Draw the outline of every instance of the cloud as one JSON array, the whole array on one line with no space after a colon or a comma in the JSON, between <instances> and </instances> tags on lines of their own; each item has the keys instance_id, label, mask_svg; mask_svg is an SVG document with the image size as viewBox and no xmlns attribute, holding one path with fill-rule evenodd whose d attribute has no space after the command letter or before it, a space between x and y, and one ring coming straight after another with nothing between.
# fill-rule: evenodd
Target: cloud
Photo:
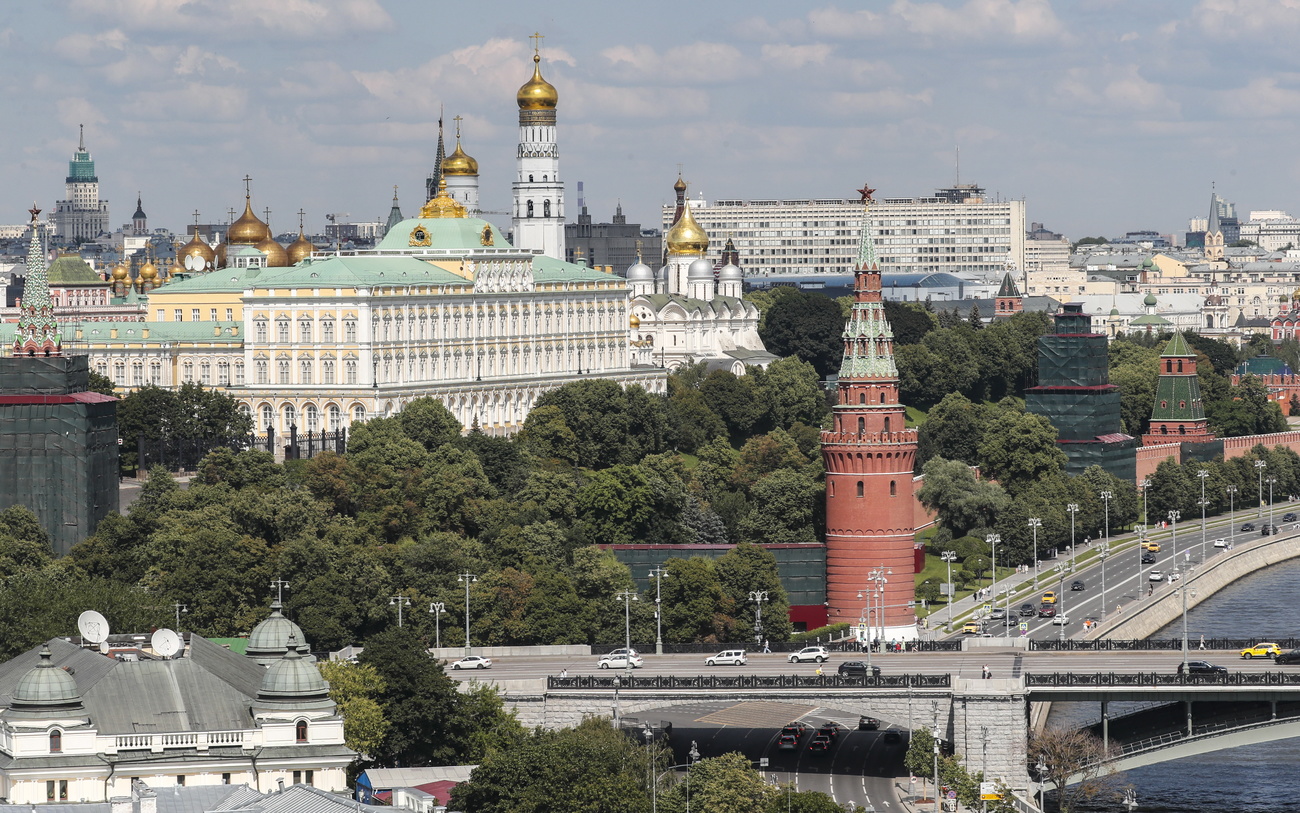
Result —
<instances>
[{"instance_id":1,"label":"cloud","mask_svg":"<svg viewBox=\"0 0 1300 813\"><path fill-rule=\"evenodd\" d=\"M360 31L378 31L391 29L394 21L377 0L71 0L70 9L73 13L113 19L118 26L131 30L189 31L204 37L233 35L251 39L285 36L301 39L330 38L354 34Z\"/></svg>"},{"instance_id":2,"label":"cloud","mask_svg":"<svg viewBox=\"0 0 1300 813\"><path fill-rule=\"evenodd\" d=\"M817 36L845 39L881 39L903 36L959 42L994 41L1043 42L1061 39L1067 31L1046 0L970 0L956 8L946 4L896 0L887 10L879 13L868 10L846 11L835 7L813 10L808 15L810 31Z\"/></svg>"},{"instance_id":3,"label":"cloud","mask_svg":"<svg viewBox=\"0 0 1300 813\"><path fill-rule=\"evenodd\" d=\"M1290 86L1282 86L1277 76L1257 77L1249 81L1245 86L1212 93L1218 113L1226 117L1237 118L1261 118L1292 117L1295 110L1300 109L1300 91L1297 87L1299 77L1293 73L1282 77Z\"/></svg>"},{"instance_id":4,"label":"cloud","mask_svg":"<svg viewBox=\"0 0 1300 813\"><path fill-rule=\"evenodd\" d=\"M182 119L187 121L228 122L233 123L245 117L249 101L248 91L240 88L193 82L189 82L175 88L153 91L143 91L132 94L120 104L119 111L125 117L139 120Z\"/></svg>"},{"instance_id":5,"label":"cloud","mask_svg":"<svg viewBox=\"0 0 1300 813\"><path fill-rule=\"evenodd\" d=\"M1201 0L1193 10L1191 16L1193 21L1205 33L1225 40L1291 39L1300 33L1300 0L1270 0L1266 3L1255 0Z\"/></svg>"},{"instance_id":6,"label":"cloud","mask_svg":"<svg viewBox=\"0 0 1300 813\"><path fill-rule=\"evenodd\" d=\"M74 128L78 125L83 124L94 126L103 124L109 120L96 104L84 98L76 97L67 97L57 100L58 121L68 129Z\"/></svg>"},{"instance_id":7,"label":"cloud","mask_svg":"<svg viewBox=\"0 0 1300 813\"><path fill-rule=\"evenodd\" d=\"M196 45L190 45L177 56L175 63L175 73L179 76L188 76L192 74L205 75L211 69L226 71L243 72L238 63L224 56L202 49Z\"/></svg>"},{"instance_id":8,"label":"cloud","mask_svg":"<svg viewBox=\"0 0 1300 813\"><path fill-rule=\"evenodd\" d=\"M764 60L788 69L799 69L811 64L825 65L827 60L834 52L835 46L823 43L803 45L794 45L775 43L768 43L761 46L761 54Z\"/></svg>"},{"instance_id":9,"label":"cloud","mask_svg":"<svg viewBox=\"0 0 1300 813\"><path fill-rule=\"evenodd\" d=\"M1054 102L1069 107L1110 114L1120 111L1142 111L1152 114L1177 115L1179 105L1171 99L1162 85L1149 81L1141 75L1140 67L1135 64L1113 66L1093 66L1070 68L1055 87Z\"/></svg>"},{"instance_id":10,"label":"cloud","mask_svg":"<svg viewBox=\"0 0 1300 813\"><path fill-rule=\"evenodd\" d=\"M605 49L599 53L609 64L615 79L673 84L715 84L728 82L753 74L755 70L752 60L732 45L712 42L697 42L690 45L675 47L659 52L647 45L620 45Z\"/></svg>"}]
</instances>

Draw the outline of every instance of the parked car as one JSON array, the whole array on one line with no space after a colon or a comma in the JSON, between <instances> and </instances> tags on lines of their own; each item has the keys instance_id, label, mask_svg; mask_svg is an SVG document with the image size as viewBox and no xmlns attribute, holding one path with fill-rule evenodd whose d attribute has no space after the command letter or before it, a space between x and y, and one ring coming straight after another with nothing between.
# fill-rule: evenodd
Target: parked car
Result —
<instances>
[{"instance_id":1,"label":"parked car","mask_svg":"<svg viewBox=\"0 0 1300 813\"><path fill-rule=\"evenodd\" d=\"M1288 512L1283 515L1282 520L1284 522L1293 522L1297 521L1297 514L1294 512Z\"/></svg>"},{"instance_id":2,"label":"parked car","mask_svg":"<svg viewBox=\"0 0 1300 813\"><path fill-rule=\"evenodd\" d=\"M1023 618L1032 617L1036 614L1036 608L1030 603L1025 603L1020 606L1018 610L1018 615Z\"/></svg>"},{"instance_id":3,"label":"parked car","mask_svg":"<svg viewBox=\"0 0 1300 813\"><path fill-rule=\"evenodd\" d=\"M1294 649L1277 655L1274 659L1274 663L1279 665L1288 664L1300 664L1300 649Z\"/></svg>"},{"instance_id":4,"label":"parked car","mask_svg":"<svg viewBox=\"0 0 1300 813\"><path fill-rule=\"evenodd\" d=\"M728 665L745 666L747 663L746 650L726 650L706 659L707 666Z\"/></svg>"},{"instance_id":5,"label":"parked car","mask_svg":"<svg viewBox=\"0 0 1300 813\"><path fill-rule=\"evenodd\" d=\"M831 740L827 737L819 734L810 741L808 747L808 751L813 755L821 755L826 753L830 750Z\"/></svg>"},{"instance_id":6,"label":"parked car","mask_svg":"<svg viewBox=\"0 0 1300 813\"><path fill-rule=\"evenodd\" d=\"M598 668L603 669L616 668L614 669L639 668L643 666L643 659L633 650L620 649L612 652L600 658L598 662Z\"/></svg>"},{"instance_id":7,"label":"parked car","mask_svg":"<svg viewBox=\"0 0 1300 813\"><path fill-rule=\"evenodd\" d=\"M1159 542L1152 540L1144 540L1142 544L1143 549L1149 552L1156 553L1162 551Z\"/></svg>"},{"instance_id":8,"label":"parked car","mask_svg":"<svg viewBox=\"0 0 1300 813\"><path fill-rule=\"evenodd\" d=\"M1141 564L1153 564L1157 561L1155 555L1149 552L1144 552L1141 557Z\"/></svg>"},{"instance_id":9,"label":"parked car","mask_svg":"<svg viewBox=\"0 0 1300 813\"><path fill-rule=\"evenodd\" d=\"M980 622L974 621L965 623L961 631L961 634L973 634L978 635L983 632L983 626Z\"/></svg>"},{"instance_id":10,"label":"parked car","mask_svg":"<svg viewBox=\"0 0 1300 813\"><path fill-rule=\"evenodd\" d=\"M1164 576L1162 572L1155 570L1149 572L1148 578L1149 582L1164 582Z\"/></svg>"},{"instance_id":11,"label":"parked car","mask_svg":"<svg viewBox=\"0 0 1300 813\"><path fill-rule=\"evenodd\" d=\"M810 646L791 654L788 659L790 663L813 661L821 663L825 661L829 658L829 652L825 647L819 646Z\"/></svg>"},{"instance_id":12,"label":"parked car","mask_svg":"<svg viewBox=\"0 0 1300 813\"><path fill-rule=\"evenodd\" d=\"M1267 642L1262 642L1242 650L1240 653L1241 658L1246 659L1252 659L1256 657L1275 657L1281 653L1281 647L1275 643Z\"/></svg>"},{"instance_id":13,"label":"parked car","mask_svg":"<svg viewBox=\"0 0 1300 813\"><path fill-rule=\"evenodd\" d=\"M1071 583L1071 591L1082 591L1085 589L1085 585L1084 581L1080 580L1076 580Z\"/></svg>"},{"instance_id":14,"label":"parked car","mask_svg":"<svg viewBox=\"0 0 1300 813\"><path fill-rule=\"evenodd\" d=\"M865 715L861 715L858 724L858 729L864 731L879 729L880 721L876 718Z\"/></svg>"},{"instance_id":15,"label":"parked car","mask_svg":"<svg viewBox=\"0 0 1300 813\"><path fill-rule=\"evenodd\" d=\"M783 734L778 738L777 747L780 750L795 750L798 746L798 738L791 734Z\"/></svg>"},{"instance_id":16,"label":"parked car","mask_svg":"<svg viewBox=\"0 0 1300 813\"><path fill-rule=\"evenodd\" d=\"M1219 538L1214 540L1213 547L1218 548L1227 548L1229 544L1227 538Z\"/></svg>"},{"instance_id":17,"label":"parked car","mask_svg":"<svg viewBox=\"0 0 1300 813\"><path fill-rule=\"evenodd\" d=\"M1057 610L1055 605L1051 604L1042 604L1038 609L1038 618L1051 618L1056 616Z\"/></svg>"},{"instance_id":18,"label":"parked car","mask_svg":"<svg viewBox=\"0 0 1300 813\"><path fill-rule=\"evenodd\" d=\"M1243 532L1253 531L1257 528L1253 523L1247 522L1242 525L1240 529Z\"/></svg>"},{"instance_id":19,"label":"parked car","mask_svg":"<svg viewBox=\"0 0 1300 813\"><path fill-rule=\"evenodd\" d=\"M1191 675L1206 674L1226 674L1228 670L1224 666L1215 665L1205 661L1189 661L1187 664L1187 674ZM1182 674L1182 663L1178 667L1178 672Z\"/></svg>"},{"instance_id":20,"label":"parked car","mask_svg":"<svg viewBox=\"0 0 1300 813\"><path fill-rule=\"evenodd\" d=\"M1046 604L1055 604L1057 601L1057 597L1055 591L1046 591L1041 598L1041 603Z\"/></svg>"},{"instance_id":21,"label":"parked car","mask_svg":"<svg viewBox=\"0 0 1300 813\"><path fill-rule=\"evenodd\" d=\"M463 669L486 669L491 668L492 663L490 659L477 655L469 655L462 658L452 664L452 668L456 670Z\"/></svg>"},{"instance_id":22,"label":"parked car","mask_svg":"<svg viewBox=\"0 0 1300 813\"><path fill-rule=\"evenodd\" d=\"M837 740L843 728L839 722L832 721L828 721L818 729L817 736L824 736L833 740Z\"/></svg>"},{"instance_id":23,"label":"parked car","mask_svg":"<svg viewBox=\"0 0 1300 813\"><path fill-rule=\"evenodd\" d=\"M838 665L837 672L839 675L862 676L870 674L874 677L879 677L881 673L881 668L877 665L871 665L870 669L864 661L845 661Z\"/></svg>"}]
</instances>

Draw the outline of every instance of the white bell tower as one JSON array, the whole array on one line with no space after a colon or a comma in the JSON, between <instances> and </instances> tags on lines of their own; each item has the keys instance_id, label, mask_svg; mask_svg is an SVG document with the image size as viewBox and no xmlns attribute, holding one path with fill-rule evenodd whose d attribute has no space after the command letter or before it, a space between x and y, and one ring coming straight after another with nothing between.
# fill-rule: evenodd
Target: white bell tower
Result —
<instances>
[{"instance_id":1,"label":"white bell tower","mask_svg":"<svg viewBox=\"0 0 1300 813\"><path fill-rule=\"evenodd\" d=\"M556 137L556 121L557 91L541 76L539 46L542 35L534 33L534 76L516 93L519 112L519 144L517 156L517 177L513 184L514 208L512 218L513 243L516 248L536 251L559 260L565 260L564 223L564 187L559 178L559 164Z\"/></svg>"}]
</instances>

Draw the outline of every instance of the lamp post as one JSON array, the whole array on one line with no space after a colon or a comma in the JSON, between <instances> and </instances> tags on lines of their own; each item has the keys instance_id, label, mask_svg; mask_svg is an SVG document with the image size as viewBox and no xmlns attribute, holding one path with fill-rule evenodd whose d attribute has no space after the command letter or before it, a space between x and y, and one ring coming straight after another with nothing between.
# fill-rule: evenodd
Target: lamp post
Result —
<instances>
[{"instance_id":1,"label":"lamp post","mask_svg":"<svg viewBox=\"0 0 1300 813\"><path fill-rule=\"evenodd\" d=\"M659 655L663 654L661 603L661 580L669 575L661 566L657 566L649 572L650 577L655 579L656 585L655 611L656 627L656 654Z\"/></svg>"},{"instance_id":2,"label":"lamp post","mask_svg":"<svg viewBox=\"0 0 1300 813\"><path fill-rule=\"evenodd\" d=\"M1109 539L1109 502L1113 497L1113 492L1106 490L1100 492L1099 496L1103 499L1105 508L1105 536L1107 540ZM1107 549L1108 547L1108 541L1107 542Z\"/></svg>"},{"instance_id":3,"label":"lamp post","mask_svg":"<svg viewBox=\"0 0 1300 813\"><path fill-rule=\"evenodd\" d=\"M403 606L410 606L409 598L401 595L390 596L390 606L397 606L398 612L399 628L403 627Z\"/></svg>"},{"instance_id":4,"label":"lamp post","mask_svg":"<svg viewBox=\"0 0 1300 813\"><path fill-rule=\"evenodd\" d=\"M1070 503L1065 507L1071 518L1071 533L1070 557L1071 561L1074 557L1076 546L1075 521L1079 508L1078 504Z\"/></svg>"},{"instance_id":5,"label":"lamp post","mask_svg":"<svg viewBox=\"0 0 1300 813\"><path fill-rule=\"evenodd\" d=\"M1041 754L1035 767L1039 779L1039 809L1041 810L1044 805L1045 783L1046 776L1049 770L1049 766L1045 762Z\"/></svg>"},{"instance_id":6,"label":"lamp post","mask_svg":"<svg viewBox=\"0 0 1300 813\"><path fill-rule=\"evenodd\" d=\"M1266 480L1269 485L1269 511L1268 522L1270 530L1270 534L1274 532L1273 514L1273 489L1274 485L1278 480L1274 477L1269 476Z\"/></svg>"},{"instance_id":7,"label":"lamp post","mask_svg":"<svg viewBox=\"0 0 1300 813\"><path fill-rule=\"evenodd\" d=\"M867 673L869 675L873 674L872 657L872 649L871 640L864 641L864 648L866 653ZM871 608L871 596L872 590L869 586L865 592L865 596L867 603L865 610L866 616L866 625L868 630L872 629L870 620ZM859 601L864 598L864 592L858 592Z\"/></svg>"},{"instance_id":8,"label":"lamp post","mask_svg":"<svg viewBox=\"0 0 1300 813\"><path fill-rule=\"evenodd\" d=\"M615 594L615 599L621 601L625 604L625 661L627 672L630 678L632 667L632 653L630 643L630 603L639 599L635 591L629 589L621 591Z\"/></svg>"},{"instance_id":9,"label":"lamp post","mask_svg":"<svg viewBox=\"0 0 1300 813\"><path fill-rule=\"evenodd\" d=\"M700 757L698 749L697 742L693 740L688 754L687 777L686 808L686 813L690 813L690 784L691 768Z\"/></svg>"},{"instance_id":10,"label":"lamp post","mask_svg":"<svg viewBox=\"0 0 1300 813\"><path fill-rule=\"evenodd\" d=\"M1235 495L1238 491L1238 487L1234 485L1228 485L1225 489L1229 496L1230 502L1230 509L1229 546L1231 547L1235 541Z\"/></svg>"},{"instance_id":11,"label":"lamp post","mask_svg":"<svg viewBox=\"0 0 1300 813\"><path fill-rule=\"evenodd\" d=\"M750 601L755 602L755 619L754 632L756 644L761 646L762 638L762 602L768 600L768 591L749 591L748 597Z\"/></svg>"},{"instance_id":12,"label":"lamp post","mask_svg":"<svg viewBox=\"0 0 1300 813\"><path fill-rule=\"evenodd\" d=\"M1167 515L1169 521L1171 526L1171 554L1176 559L1177 552L1176 531L1176 524L1180 517L1180 511L1176 510L1170 510Z\"/></svg>"},{"instance_id":13,"label":"lamp post","mask_svg":"<svg viewBox=\"0 0 1300 813\"><path fill-rule=\"evenodd\" d=\"M462 582L465 586L465 653L468 657L471 653L470 620L470 586L477 581L477 575L467 572L458 575L458 581Z\"/></svg>"},{"instance_id":14,"label":"lamp post","mask_svg":"<svg viewBox=\"0 0 1300 813\"><path fill-rule=\"evenodd\" d=\"M935 732L932 745L933 749L933 774L932 778L934 787L934 795L933 800L935 813L939 811L938 761L940 749L939 740Z\"/></svg>"},{"instance_id":15,"label":"lamp post","mask_svg":"<svg viewBox=\"0 0 1300 813\"><path fill-rule=\"evenodd\" d=\"M445 611L445 602L434 602L430 604L429 612L435 615L435 636L436 634L435 648L441 649L440 640L440 617Z\"/></svg>"},{"instance_id":16,"label":"lamp post","mask_svg":"<svg viewBox=\"0 0 1300 813\"><path fill-rule=\"evenodd\" d=\"M1028 524L1031 530L1033 541L1033 545L1034 589L1037 589L1039 573L1039 562L1037 554L1037 533L1042 523L1040 518L1032 517L1028 519Z\"/></svg>"},{"instance_id":17,"label":"lamp post","mask_svg":"<svg viewBox=\"0 0 1300 813\"><path fill-rule=\"evenodd\" d=\"M1258 500L1257 519L1262 519L1263 495L1263 473L1267 464L1265 460L1261 459L1255 461L1254 465L1257 471L1259 480L1257 502Z\"/></svg>"},{"instance_id":18,"label":"lamp post","mask_svg":"<svg viewBox=\"0 0 1300 813\"><path fill-rule=\"evenodd\" d=\"M1184 563L1179 582L1179 586L1182 593L1182 674L1186 676L1188 668L1188 640L1187 617L1188 606L1187 595L1191 580L1190 575L1193 568L1189 563Z\"/></svg>"},{"instance_id":19,"label":"lamp post","mask_svg":"<svg viewBox=\"0 0 1300 813\"><path fill-rule=\"evenodd\" d=\"M986 542L991 546L992 572L992 582L991 586L992 602L994 609L997 605L996 579L996 547L1001 541L1000 534L995 533L986 535ZM1005 628L1007 619L1004 618L1004 626Z\"/></svg>"},{"instance_id":20,"label":"lamp post","mask_svg":"<svg viewBox=\"0 0 1300 813\"><path fill-rule=\"evenodd\" d=\"M1138 524L1134 528L1138 535L1139 549L1138 582L1135 591L1139 600L1142 596L1140 589L1142 581L1143 570L1142 555L1146 552L1145 545L1145 535L1146 525Z\"/></svg>"},{"instance_id":21,"label":"lamp post","mask_svg":"<svg viewBox=\"0 0 1300 813\"><path fill-rule=\"evenodd\" d=\"M183 613L188 613L188 606L181 603L174 603L176 629L179 633L180 627L180 615Z\"/></svg>"},{"instance_id":22,"label":"lamp post","mask_svg":"<svg viewBox=\"0 0 1300 813\"><path fill-rule=\"evenodd\" d=\"M885 632L884 603L884 585L888 583L886 576L892 575L892 570L888 569L883 564L868 573L868 581L875 582L876 586L876 591L879 595L879 599L880 611L877 618L880 632L879 638L883 643ZM870 599L870 591L867 598Z\"/></svg>"},{"instance_id":23,"label":"lamp post","mask_svg":"<svg viewBox=\"0 0 1300 813\"><path fill-rule=\"evenodd\" d=\"M1206 527L1206 515L1207 503L1205 495L1205 485L1210 473L1207 469L1199 469L1197 475L1200 481L1201 491L1200 503L1202 516L1202 529L1201 562L1205 561Z\"/></svg>"},{"instance_id":24,"label":"lamp post","mask_svg":"<svg viewBox=\"0 0 1300 813\"><path fill-rule=\"evenodd\" d=\"M1058 620L1065 615L1064 600L1064 580L1068 574L1074 570L1073 560L1064 563L1056 568L1059 572L1059 576L1060 582L1058 590ZM1063 642L1065 638L1065 623L1059 624L1060 630L1059 638Z\"/></svg>"},{"instance_id":25,"label":"lamp post","mask_svg":"<svg viewBox=\"0 0 1300 813\"><path fill-rule=\"evenodd\" d=\"M1147 492L1151 484L1151 480L1148 478L1144 478L1140 484L1142 489L1143 501L1143 524L1149 526L1149 521L1147 503Z\"/></svg>"},{"instance_id":26,"label":"lamp post","mask_svg":"<svg viewBox=\"0 0 1300 813\"><path fill-rule=\"evenodd\" d=\"M952 604L955 597L955 592L951 574L951 565L957 559L957 555L955 551L943 551L941 554L941 560L945 562L947 566L947 573L948 577L947 582L948 589L947 608L948 612L947 627L948 631L951 631L952 612Z\"/></svg>"},{"instance_id":27,"label":"lamp post","mask_svg":"<svg viewBox=\"0 0 1300 813\"><path fill-rule=\"evenodd\" d=\"M1106 607L1108 606L1106 602L1106 561L1110 554L1108 548L1103 548L1098 554L1102 564L1102 598L1101 615L1104 617L1106 613Z\"/></svg>"}]
</instances>

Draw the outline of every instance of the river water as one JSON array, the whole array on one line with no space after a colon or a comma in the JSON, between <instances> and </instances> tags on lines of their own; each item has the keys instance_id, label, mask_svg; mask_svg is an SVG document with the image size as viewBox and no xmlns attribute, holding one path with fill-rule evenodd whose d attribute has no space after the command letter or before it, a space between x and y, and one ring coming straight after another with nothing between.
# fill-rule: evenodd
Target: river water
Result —
<instances>
[{"instance_id":1,"label":"river water","mask_svg":"<svg viewBox=\"0 0 1300 813\"><path fill-rule=\"evenodd\" d=\"M1136 787L1139 813L1201 813L1205 811L1239 811L1243 813L1300 813L1300 737L1252 746L1235 748L1126 771L1125 782ZM1254 572L1188 611L1189 639L1194 647L1200 636L1269 639L1300 635L1300 603L1296 587L1300 582L1300 558ZM1069 704L1054 705L1050 719L1089 721L1099 715L1095 704ZM1075 805L1075 810L1093 813L1124 813L1124 807L1114 800L1099 800ZM1156 634L1155 638L1181 637L1181 619ZM1238 666L1218 655L1215 659L1231 668ZM1273 668L1270 663L1259 668Z\"/></svg>"}]
</instances>

